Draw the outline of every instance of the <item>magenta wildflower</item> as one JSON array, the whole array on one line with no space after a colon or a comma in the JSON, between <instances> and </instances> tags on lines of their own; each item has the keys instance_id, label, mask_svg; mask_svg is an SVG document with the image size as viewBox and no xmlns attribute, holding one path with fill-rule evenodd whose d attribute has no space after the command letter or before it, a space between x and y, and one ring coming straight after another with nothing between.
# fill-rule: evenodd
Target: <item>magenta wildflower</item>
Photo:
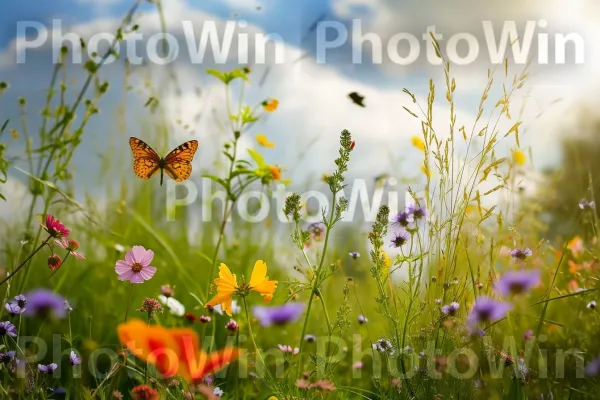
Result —
<instances>
[{"instance_id":1,"label":"magenta wildflower","mask_svg":"<svg viewBox=\"0 0 600 400\"><path fill-rule=\"evenodd\" d=\"M55 363L52 363L47 365L39 364L38 365L38 370L43 373L52 374L58 367L59 366Z\"/></svg>"},{"instance_id":2,"label":"magenta wildflower","mask_svg":"<svg viewBox=\"0 0 600 400\"><path fill-rule=\"evenodd\" d=\"M282 325L287 323L294 322L301 316L305 309L305 305L302 303L294 303L290 302L280 306L271 307L259 306L253 307L252 311L255 316L263 327L267 327L273 325Z\"/></svg>"},{"instance_id":3,"label":"magenta wildflower","mask_svg":"<svg viewBox=\"0 0 600 400\"><path fill-rule=\"evenodd\" d=\"M70 362L72 366L78 365L81 364L81 360L78 356L74 351L71 351L70 354Z\"/></svg>"},{"instance_id":4,"label":"magenta wildflower","mask_svg":"<svg viewBox=\"0 0 600 400\"><path fill-rule=\"evenodd\" d=\"M57 254L52 254L48 259L47 263L49 268L52 270L57 270L62 265L62 261L61 257Z\"/></svg>"},{"instance_id":5,"label":"magenta wildflower","mask_svg":"<svg viewBox=\"0 0 600 400\"><path fill-rule=\"evenodd\" d=\"M61 221L57 219L52 215L48 214L45 219L45 224L40 224L51 236L55 238L66 237L68 236L70 232Z\"/></svg>"},{"instance_id":6,"label":"magenta wildflower","mask_svg":"<svg viewBox=\"0 0 600 400\"><path fill-rule=\"evenodd\" d=\"M511 294L521 294L526 292L540 283L540 272L536 270L527 271L523 270L518 271L514 271L508 272L496 282L495 289L504 296Z\"/></svg>"},{"instance_id":7,"label":"magenta wildflower","mask_svg":"<svg viewBox=\"0 0 600 400\"><path fill-rule=\"evenodd\" d=\"M117 261L115 270L119 276L118 279L122 281L129 281L132 283L141 283L152 278L156 271L156 267L150 266L154 256L153 250L147 250L141 246L134 246L131 251L127 252L124 260Z\"/></svg>"},{"instance_id":8,"label":"magenta wildflower","mask_svg":"<svg viewBox=\"0 0 600 400\"><path fill-rule=\"evenodd\" d=\"M523 260L530 256L532 256L532 252L531 249L527 248L524 249L516 248L509 252L511 257Z\"/></svg>"},{"instance_id":9,"label":"magenta wildflower","mask_svg":"<svg viewBox=\"0 0 600 400\"><path fill-rule=\"evenodd\" d=\"M173 297L174 295L174 291L171 287L170 285L162 285L161 288L161 294L168 298L169 297Z\"/></svg>"},{"instance_id":10,"label":"magenta wildflower","mask_svg":"<svg viewBox=\"0 0 600 400\"><path fill-rule=\"evenodd\" d=\"M475 304L471 310L467 320L470 325L475 325L482 322L492 322L505 317L508 312L512 309L512 304L496 301L484 296L476 298Z\"/></svg>"},{"instance_id":11,"label":"magenta wildflower","mask_svg":"<svg viewBox=\"0 0 600 400\"><path fill-rule=\"evenodd\" d=\"M354 363L352 367L354 369L359 369L363 368L364 365L362 361L358 361Z\"/></svg>"},{"instance_id":12,"label":"magenta wildflower","mask_svg":"<svg viewBox=\"0 0 600 400\"><path fill-rule=\"evenodd\" d=\"M230 320L225 326L226 329L234 332L238 330L239 328L239 326L237 322L233 320Z\"/></svg>"},{"instance_id":13,"label":"magenta wildflower","mask_svg":"<svg viewBox=\"0 0 600 400\"><path fill-rule=\"evenodd\" d=\"M64 238L59 239L61 240L57 240L56 239L55 244L62 248L66 249L70 254L79 259L85 259L85 258L84 254L76 251L80 247L79 243L75 240L71 240Z\"/></svg>"},{"instance_id":14,"label":"magenta wildflower","mask_svg":"<svg viewBox=\"0 0 600 400\"><path fill-rule=\"evenodd\" d=\"M2 321L4 322L0 322L0 337L7 335L12 337L16 337L17 336L16 327L11 322L7 321Z\"/></svg>"},{"instance_id":15,"label":"magenta wildflower","mask_svg":"<svg viewBox=\"0 0 600 400\"><path fill-rule=\"evenodd\" d=\"M209 323L211 321L211 317L209 316L202 315L199 319L201 323Z\"/></svg>"},{"instance_id":16,"label":"magenta wildflower","mask_svg":"<svg viewBox=\"0 0 600 400\"><path fill-rule=\"evenodd\" d=\"M524 333L523 337L525 341L531 340L534 336L534 332L530 329Z\"/></svg>"}]
</instances>

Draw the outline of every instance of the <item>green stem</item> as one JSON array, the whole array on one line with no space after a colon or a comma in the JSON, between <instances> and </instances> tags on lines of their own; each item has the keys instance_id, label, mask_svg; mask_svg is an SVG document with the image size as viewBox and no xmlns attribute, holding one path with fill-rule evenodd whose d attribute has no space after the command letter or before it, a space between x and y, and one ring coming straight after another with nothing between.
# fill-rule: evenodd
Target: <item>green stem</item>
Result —
<instances>
[{"instance_id":1,"label":"green stem","mask_svg":"<svg viewBox=\"0 0 600 400\"><path fill-rule=\"evenodd\" d=\"M124 323L128 321L127 320L129 312L132 296L134 284L132 282L131 285L128 297L127 303L124 320Z\"/></svg>"},{"instance_id":2,"label":"green stem","mask_svg":"<svg viewBox=\"0 0 600 400\"><path fill-rule=\"evenodd\" d=\"M41 245L34 250L14 271L1 282L0 281L0 286L1 286L14 276L15 276L17 272L31 260L33 256L41 250L48 242L52 237L53 236L48 236Z\"/></svg>"}]
</instances>

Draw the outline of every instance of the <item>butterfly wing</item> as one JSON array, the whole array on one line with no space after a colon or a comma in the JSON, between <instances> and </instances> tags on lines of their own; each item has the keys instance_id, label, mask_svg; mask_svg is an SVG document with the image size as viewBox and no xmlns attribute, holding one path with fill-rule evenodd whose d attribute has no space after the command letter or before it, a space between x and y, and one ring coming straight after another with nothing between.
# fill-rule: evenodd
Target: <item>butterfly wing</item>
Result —
<instances>
[{"instance_id":1,"label":"butterfly wing","mask_svg":"<svg viewBox=\"0 0 600 400\"><path fill-rule=\"evenodd\" d=\"M134 160L133 165L134 172L140 179L149 179L158 173L160 169L160 157L150 146L140 139L133 137L131 137L129 141Z\"/></svg>"},{"instance_id":2,"label":"butterfly wing","mask_svg":"<svg viewBox=\"0 0 600 400\"><path fill-rule=\"evenodd\" d=\"M169 153L165 158L165 171L169 177L178 182L186 181L190 176L192 171L192 160L198 148L198 143L195 139L182 144Z\"/></svg>"}]
</instances>

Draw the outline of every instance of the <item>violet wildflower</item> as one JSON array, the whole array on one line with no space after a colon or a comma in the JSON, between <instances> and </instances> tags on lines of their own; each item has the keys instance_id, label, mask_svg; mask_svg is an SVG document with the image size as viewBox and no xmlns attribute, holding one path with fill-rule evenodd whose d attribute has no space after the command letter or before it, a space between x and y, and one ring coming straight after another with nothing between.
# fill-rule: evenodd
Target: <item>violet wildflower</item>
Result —
<instances>
[{"instance_id":1,"label":"violet wildflower","mask_svg":"<svg viewBox=\"0 0 600 400\"><path fill-rule=\"evenodd\" d=\"M510 256L517 259L524 260L528 257L532 256L532 252L531 249L527 248L524 249L516 248L511 251L510 252Z\"/></svg>"},{"instance_id":2,"label":"violet wildflower","mask_svg":"<svg viewBox=\"0 0 600 400\"><path fill-rule=\"evenodd\" d=\"M530 271L520 270L518 271L512 271L508 272L495 283L495 289L504 296L511 294L521 294L526 292L540 283L540 274L539 270L532 270Z\"/></svg>"},{"instance_id":3,"label":"violet wildflower","mask_svg":"<svg viewBox=\"0 0 600 400\"><path fill-rule=\"evenodd\" d=\"M361 313L358 317L358 323L360 324L364 324L368 322L368 318L366 317L362 314Z\"/></svg>"},{"instance_id":4,"label":"violet wildflower","mask_svg":"<svg viewBox=\"0 0 600 400\"><path fill-rule=\"evenodd\" d=\"M600 375L600 356L592 360L585 368L585 372L587 376L594 377Z\"/></svg>"},{"instance_id":5,"label":"violet wildflower","mask_svg":"<svg viewBox=\"0 0 600 400\"><path fill-rule=\"evenodd\" d=\"M470 325L475 325L482 322L493 322L505 317L508 312L512 309L512 304L493 300L487 297L482 296L477 298L467 320Z\"/></svg>"},{"instance_id":6,"label":"violet wildflower","mask_svg":"<svg viewBox=\"0 0 600 400\"><path fill-rule=\"evenodd\" d=\"M126 253L125 260L121 260L117 261L115 269L118 275L118 279L122 281L129 281L132 283L141 283L152 278L156 272L156 268L150 265L154 256L154 252L151 250L147 250L141 246L133 246L132 250Z\"/></svg>"},{"instance_id":7,"label":"violet wildflower","mask_svg":"<svg viewBox=\"0 0 600 400\"><path fill-rule=\"evenodd\" d=\"M591 210L595 209L595 202L593 201L588 202L587 200L583 199L579 204L579 208L582 210Z\"/></svg>"},{"instance_id":8,"label":"violet wildflower","mask_svg":"<svg viewBox=\"0 0 600 400\"><path fill-rule=\"evenodd\" d=\"M213 392L213 395L218 397L222 397L225 393L224 392L221 388L217 387L216 387Z\"/></svg>"},{"instance_id":9,"label":"violet wildflower","mask_svg":"<svg viewBox=\"0 0 600 400\"><path fill-rule=\"evenodd\" d=\"M395 350L391 341L385 338L381 338L383 339L380 339L373 345L376 350L383 354L393 355L395 351Z\"/></svg>"},{"instance_id":10,"label":"violet wildflower","mask_svg":"<svg viewBox=\"0 0 600 400\"><path fill-rule=\"evenodd\" d=\"M55 363L51 363L51 364L44 365L42 364L38 364L38 370L43 373L52 374L58 367L59 366Z\"/></svg>"},{"instance_id":11,"label":"violet wildflower","mask_svg":"<svg viewBox=\"0 0 600 400\"><path fill-rule=\"evenodd\" d=\"M408 232L404 231L400 231L400 232L394 234L394 238L391 241L391 247L399 248L401 247L409 241L410 235Z\"/></svg>"},{"instance_id":12,"label":"violet wildflower","mask_svg":"<svg viewBox=\"0 0 600 400\"><path fill-rule=\"evenodd\" d=\"M356 259L360 257L360 253L358 252L350 252L349 254L352 258L356 260Z\"/></svg>"},{"instance_id":13,"label":"violet wildflower","mask_svg":"<svg viewBox=\"0 0 600 400\"><path fill-rule=\"evenodd\" d=\"M70 354L70 362L72 366L78 365L81 364L81 360L78 356L74 351L71 351Z\"/></svg>"},{"instance_id":14,"label":"violet wildflower","mask_svg":"<svg viewBox=\"0 0 600 400\"><path fill-rule=\"evenodd\" d=\"M451 316L455 316L457 313L459 309L460 305L456 302L453 302L449 305L445 305L441 308L441 312L446 315Z\"/></svg>"},{"instance_id":15,"label":"violet wildflower","mask_svg":"<svg viewBox=\"0 0 600 400\"><path fill-rule=\"evenodd\" d=\"M7 321L2 321L4 322L0 322L0 337L7 335L12 337L16 337L17 335L16 327L11 322Z\"/></svg>"},{"instance_id":16,"label":"violet wildflower","mask_svg":"<svg viewBox=\"0 0 600 400\"><path fill-rule=\"evenodd\" d=\"M61 238L60 240L55 240L55 244L62 248L67 250L70 254L79 259L85 259L85 258L84 254L76 251L80 247L79 243L75 240L69 240L65 238Z\"/></svg>"},{"instance_id":17,"label":"violet wildflower","mask_svg":"<svg viewBox=\"0 0 600 400\"><path fill-rule=\"evenodd\" d=\"M27 297L22 294L21 294L14 297L14 300L19 307L23 309L26 306L27 302Z\"/></svg>"},{"instance_id":18,"label":"violet wildflower","mask_svg":"<svg viewBox=\"0 0 600 400\"><path fill-rule=\"evenodd\" d=\"M313 343L317 341L317 337L311 334L307 334L304 338L304 340L308 343Z\"/></svg>"},{"instance_id":19,"label":"violet wildflower","mask_svg":"<svg viewBox=\"0 0 600 400\"><path fill-rule=\"evenodd\" d=\"M306 306L302 303L296 303L290 302L280 306L271 307L259 306L254 306L252 310L253 315L257 318L263 327L267 327L271 325L282 325L297 321L304 312Z\"/></svg>"},{"instance_id":20,"label":"violet wildflower","mask_svg":"<svg viewBox=\"0 0 600 400\"><path fill-rule=\"evenodd\" d=\"M64 305L64 299L59 295L47 289L40 289L28 293L27 296L28 302L28 306L24 314L26 316L32 316L45 317L50 316L56 318L63 318L66 316L67 312Z\"/></svg>"},{"instance_id":21,"label":"violet wildflower","mask_svg":"<svg viewBox=\"0 0 600 400\"><path fill-rule=\"evenodd\" d=\"M405 211L396 215L392 220L392 225L394 226L403 227L407 227L408 225L414 221L414 219L413 214Z\"/></svg>"},{"instance_id":22,"label":"violet wildflower","mask_svg":"<svg viewBox=\"0 0 600 400\"><path fill-rule=\"evenodd\" d=\"M596 301L593 300L589 302L586 307L589 309L595 309L597 306Z\"/></svg>"},{"instance_id":23,"label":"violet wildflower","mask_svg":"<svg viewBox=\"0 0 600 400\"><path fill-rule=\"evenodd\" d=\"M322 240L325 235L325 229L326 229L324 224L320 222L314 222L316 223L312 223L307 227L307 231L309 232L312 239L318 241Z\"/></svg>"},{"instance_id":24,"label":"violet wildflower","mask_svg":"<svg viewBox=\"0 0 600 400\"><path fill-rule=\"evenodd\" d=\"M6 305L5 303L5 308L8 313L12 317L22 314L25 310L20 307L15 303L7 303Z\"/></svg>"},{"instance_id":25,"label":"violet wildflower","mask_svg":"<svg viewBox=\"0 0 600 400\"><path fill-rule=\"evenodd\" d=\"M14 350L12 350L5 353L0 353L0 364L6 364L15 359L16 353Z\"/></svg>"},{"instance_id":26,"label":"violet wildflower","mask_svg":"<svg viewBox=\"0 0 600 400\"><path fill-rule=\"evenodd\" d=\"M408 214L409 213L413 215L414 220L418 220L427 217L427 212L425 208L420 207L416 204L412 204L407 207Z\"/></svg>"},{"instance_id":27,"label":"violet wildflower","mask_svg":"<svg viewBox=\"0 0 600 400\"><path fill-rule=\"evenodd\" d=\"M523 334L523 337L525 341L531 340L534 336L534 332L530 329Z\"/></svg>"},{"instance_id":28,"label":"violet wildflower","mask_svg":"<svg viewBox=\"0 0 600 400\"><path fill-rule=\"evenodd\" d=\"M68 228L66 228L64 224L53 216L48 214L45 219L45 224L40 224L52 237L57 238L63 237L67 237L70 233Z\"/></svg>"}]
</instances>

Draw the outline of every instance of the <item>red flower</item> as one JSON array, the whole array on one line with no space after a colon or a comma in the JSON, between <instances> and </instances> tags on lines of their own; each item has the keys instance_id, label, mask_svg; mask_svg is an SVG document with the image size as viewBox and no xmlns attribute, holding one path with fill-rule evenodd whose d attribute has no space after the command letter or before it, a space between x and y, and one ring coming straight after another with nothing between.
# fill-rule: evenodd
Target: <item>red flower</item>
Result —
<instances>
[{"instance_id":1,"label":"red flower","mask_svg":"<svg viewBox=\"0 0 600 400\"><path fill-rule=\"evenodd\" d=\"M187 313L183 316L188 322L193 323L197 321L198 321L198 317L191 313Z\"/></svg>"},{"instance_id":2,"label":"red flower","mask_svg":"<svg viewBox=\"0 0 600 400\"><path fill-rule=\"evenodd\" d=\"M57 270L61 265L62 264L62 260L60 256L56 254L52 254L48 259L48 267L53 270Z\"/></svg>"},{"instance_id":3,"label":"red flower","mask_svg":"<svg viewBox=\"0 0 600 400\"><path fill-rule=\"evenodd\" d=\"M48 214L45 220L45 224L40 225L53 237L58 238L63 237L67 237L70 232L68 228L52 215Z\"/></svg>"},{"instance_id":4,"label":"red flower","mask_svg":"<svg viewBox=\"0 0 600 400\"><path fill-rule=\"evenodd\" d=\"M147 385L139 385L134 387L132 391L133 397L136 400L159 400L159 394L156 390L151 387Z\"/></svg>"},{"instance_id":5,"label":"red flower","mask_svg":"<svg viewBox=\"0 0 600 400\"><path fill-rule=\"evenodd\" d=\"M75 257L79 259L85 259L85 258L84 254L76 251L80 247L78 242L75 240L69 240L65 238L61 238L60 240L55 240L55 244L65 249L71 254Z\"/></svg>"}]
</instances>

